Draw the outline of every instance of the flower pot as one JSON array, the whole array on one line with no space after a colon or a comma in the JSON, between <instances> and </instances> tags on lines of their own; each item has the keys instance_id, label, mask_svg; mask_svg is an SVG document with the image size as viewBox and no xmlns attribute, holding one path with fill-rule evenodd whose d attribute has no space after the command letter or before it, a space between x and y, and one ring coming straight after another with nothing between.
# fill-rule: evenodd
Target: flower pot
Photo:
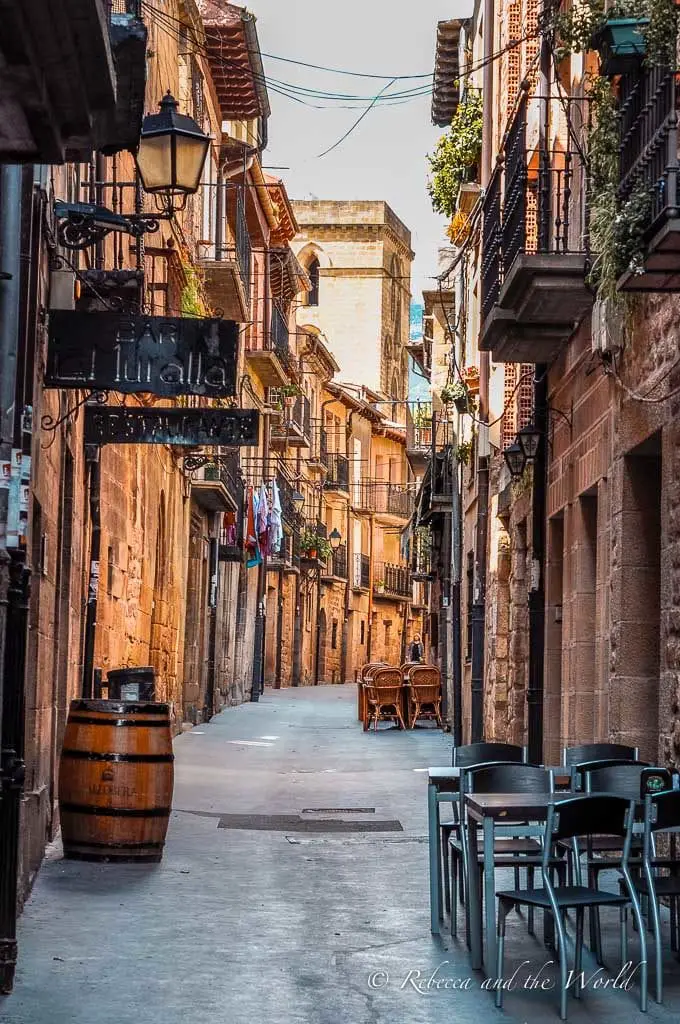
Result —
<instances>
[{"instance_id":1,"label":"flower pot","mask_svg":"<svg viewBox=\"0 0 680 1024\"><path fill-rule=\"evenodd\" d=\"M601 60L601 73L609 77L637 69L646 51L646 41L642 31L649 22L649 18L610 18L593 38L593 47L599 51Z\"/></svg>"},{"instance_id":2,"label":"flower pot","mask_svg":"<svg viewBox=\"0 0 680 1024\"><path fill-rule=\"evenodd\" d=\"M317 550L315 549L310 549L307 556L310 559L316 559L317 557Z\"/></svg>"},{"instance_id":3,"label":"flower pot","mask_svg":"<svg viewBox=\"0 0 680 1024\"><path fill-rule=\"evenodd\" d=\"M455 399L453 403L455 407L459 413L464 414L468 412L469 402L467 396L462 396Z\"/></svg>"}]
</instances>

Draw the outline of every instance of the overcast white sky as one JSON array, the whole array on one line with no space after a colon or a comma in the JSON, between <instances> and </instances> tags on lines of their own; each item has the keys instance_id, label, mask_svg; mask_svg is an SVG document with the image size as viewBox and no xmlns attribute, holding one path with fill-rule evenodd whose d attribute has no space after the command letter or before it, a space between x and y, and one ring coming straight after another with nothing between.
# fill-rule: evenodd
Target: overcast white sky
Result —
<instances>
[{"instance_id":1,"label":"overcast white sky","mask_svg":"<svg viewBox=\"0 0 680 1024\"><path fill-rule=\"evenodd\" d=\"M320 160L316 155L333 144L360 114L361 110L316 110L271 92L270 146L264 155L264 165L282 165L289 169L278 171L293 198L347 199L385 199L411 230L416 259L413 278L414 300L436 272L436 249L443 241L444 220L432 213L426 189L426 153L432 149L441 131L430 124L430 96L417 98L401 106L374 108L341 146ZM263 52L326 66L390 76L433 73L437 21L457 16L463 7L461 0L345 0L338 4L325 0L251 0L249 7L257 17L259 43ZM387 82L328 74L264 58L267 77L320 90L374 96ZM418 85L419 81L392 86L392 90Z\"/></svg>"}]
</instances>

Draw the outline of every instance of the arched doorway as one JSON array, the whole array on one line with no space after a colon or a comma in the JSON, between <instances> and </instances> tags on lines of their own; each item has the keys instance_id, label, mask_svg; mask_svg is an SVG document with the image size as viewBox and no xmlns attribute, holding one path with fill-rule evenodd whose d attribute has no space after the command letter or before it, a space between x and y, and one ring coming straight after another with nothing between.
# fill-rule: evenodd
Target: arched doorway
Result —
<instances>
[{"instance_id":1,"label":"arched doorway","mask_svg":"<svg viewBox=\"0 0 680 1024\"><path fill-rule=\"evenodd\" d=\"M322 608L319 613L318 626L318 663L316 675L316 680L320 683L326 682L326 655L327 633L327 619L325 610Z\"/></svg>"}]
</instances>

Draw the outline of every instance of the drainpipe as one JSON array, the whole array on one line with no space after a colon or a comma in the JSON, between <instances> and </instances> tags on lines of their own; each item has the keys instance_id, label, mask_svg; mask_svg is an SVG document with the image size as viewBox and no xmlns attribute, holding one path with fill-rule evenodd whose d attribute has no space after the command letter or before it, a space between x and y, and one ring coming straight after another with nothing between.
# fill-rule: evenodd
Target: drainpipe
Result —
<instances>
[{"instance_id":1,"label":"drainpipe","mask_svg":"<svg viewBox=\"0 0 680 1024\"><path fill-rule=\"evenodd\" d=\"M89 466L89 504L91 531L89 569L85 625L84 630L83 671L82 677L81 696L85 699L91 699L93 695L93 675L98 595L100 576L100 556L101 534L100 505L100 466L101 448L96 445L87 445L85 453L86 461Z\"/></svg>"},{"instance_id":2,"label":"drainpipe","mask_svg":"<svg viewBox=\"0 0 680 1024\"><path fill-rule=\"evenodd\" d=\"M489 493L489 462L490 454L488 432L489 410L489 380L490 366L488 352L480 352L480 373L479 434L477 476L477 512L475 546L476 555L473 600L471 611L472 656L471 675L471 742L481 742L484 733L483 718L485 650L484 652L486 602L488 509ZM482 150L482 184L486 189L491 176L493 141L493 63L491 59L494 45L494 0L484 0L484 48L483 103L484 108Z\"/></svg>"},{"instance_id":3,"label":"drainpipe","mask_svg":"<svg viewBox=\"0 0 680 1024\"><path fill-rule=\"evenodd\" d=\"M276 651L275 656L275 688L280 689L282 685L282 652L283 630L284 597L283 590L283 570L279 569L278 576L277 603Z\"/></svg>"},{"instance_id":4,"label":"drainpipe","mask_svg":"<svg viewBox=\"0 0 680 1024\"><path fill-rule=\"evenodd\" d=\"M530 589L528 597L529 619L529 655L527 696L527 740L529 761L541 764L543 748L544 650L545 638L545 547L547 470L548 393L547 365L536 365L534 384L534 425L541 433L541 440L533 468L532 489L532 555ZM545 97L539 123L539 145L542 152L547 152L549 131L549 105L547 100L551 82L551 53L548 39L544 32L541 38L539 81L539 95ZM544 13L548 12L548 0L544 0Z\"/></svg>"},{"instance_id":5,"label":"drainpipe","mask_svg":"<svg viewBox=\"0 0 680 1024\"><path fill-rule=\"evenodd\" d=\"M372 513L369 516L369 522L370 526L369 533L369 584L368 607L367 657L367 662L371 662L372 650L373 620L373 585L374 563L374 517Z\"/></svg>"},{"instance_id":6,"label":"drainpipe","mask_svg":"<svg viewBox=\"0 0 680 1024\"><path fill-rule=\"evenodd\" d=\"M353 570L353 557L354 553L352 544L353 538L351 515L351 503L348 499L346 510L346 523L347 577L345 585L344 610L341 644L340 670L341 682L345 682L347 678L348 644L348 638L350 607L350 597L351 577ZM350 444L354 410L350 410L346 426L346 455L349 460ZM352 487L353 479L347 482ZM349 461L348 463L348 476L349 474Z\"/></svg>"},{"instance_id":7,"label":"drainpipe","mask_svg":"<svg viewBox=\"0 0 680 1024\"><path fill-rule=\"evenodd\" d=\"M528 597L529 615L529 661L527 694L528 754L530 763L542 763L543 749L544 648L545 614L545 588L544 584L547 471L548 387L546 365L537 365L534 387L534 425L541 433L541 439L533 469L532 494L532 556L530 589Z\"/></svg>"},{"instance_id":8,"label":"drainpipe","mask_svg":"<svg viewBox=\"0 0 680 1024\"><path fill-rule=\"evenodd\" d=\"M24 774L24 687L29 584L30 574L25 565L25 550L17 548L7 550L5 531L7 525L9 489L0 489L0 896L0 994L7 994L12 990L17 957L16 920L20 811ZM15 437L15 412L21 295L22 167L17 165L2 165L0 173L0 460L10 463Z\"/></svg>"}]
</instances>

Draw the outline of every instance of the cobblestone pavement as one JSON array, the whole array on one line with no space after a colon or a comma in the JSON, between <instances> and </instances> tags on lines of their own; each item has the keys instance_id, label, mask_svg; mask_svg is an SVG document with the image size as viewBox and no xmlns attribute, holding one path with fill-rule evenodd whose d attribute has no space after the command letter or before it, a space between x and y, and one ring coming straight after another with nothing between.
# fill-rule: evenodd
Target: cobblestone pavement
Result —
<instances>
[{"instance_id":1,"label":"cobblestone pavement","mask_svg":"<svg viewBox=\"0 0 680 1024\"><path fill-rule=\"evenodd\" d=\"M539 940L528 937L524 921L513 914L507 942L508 976L516 978L503 1011L497 1011L479 973L471 972L464 940L434 939L429 931L425 767L450 762L450 738L427 726L405 733L387 727L377 735L363 733L355 718L355 688L338 686L267 692L259 704L230 709L177 739L175 798L165 857L159 866L102 865L63 861L58 847L52 848L19 924L20 960L14 994L0 1002L0 1021L6 1024L337 1024L442 1024L505 1020L540 1024L558 1019L556 991L531 988L528 979L552 959ZM595 984L616 974L616 922L605 928L605 956L615 969L604 976L586 959L587 990L579 1004L571 999L569 1019L582 1024L677 1021L680 1010L680 964L667 960L665 1007L651 1003L647 1016L638 1011L637 993ZM549 965L541 977L554 978Z\"/></svg>"}]
</instances>

